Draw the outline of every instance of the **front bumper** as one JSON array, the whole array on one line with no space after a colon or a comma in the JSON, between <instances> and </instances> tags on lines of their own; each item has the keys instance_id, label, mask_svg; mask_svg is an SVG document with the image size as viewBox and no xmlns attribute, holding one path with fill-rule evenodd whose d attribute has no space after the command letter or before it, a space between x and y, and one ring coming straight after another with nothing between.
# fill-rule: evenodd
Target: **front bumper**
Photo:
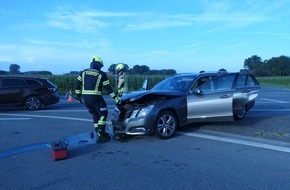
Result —
<instances>
[{"instance_id":1,"label":"front bumper","mask_svg":"<svg viewBox=\"0 0 290 190\"><path fill-rule=\"evenodd\" d=\"M125 120L120 120L119 117L120 114L118 110L115 109L114 116L112 122L114 129L115 133L120 133L130 135L141 135L150 134L154 132L154 123L155 119L152 116L148 115L144 117L129 118L123 119Z\"/></svg>"}]
</instances>

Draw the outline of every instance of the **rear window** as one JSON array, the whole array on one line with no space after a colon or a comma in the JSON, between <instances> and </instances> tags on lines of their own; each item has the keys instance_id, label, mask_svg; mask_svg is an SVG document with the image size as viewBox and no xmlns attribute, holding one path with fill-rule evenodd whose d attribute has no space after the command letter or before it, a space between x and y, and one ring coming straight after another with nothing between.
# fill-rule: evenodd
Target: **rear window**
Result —
<instances>
[{"instance_id":1,"label":"rear window","mask_svg":"<svg viewBox=\"0 0 290 190\"><path fill-rule=\"evenodd\" d=\"M17 87L26 86L25 82L21 79L2 79L1 84L2 82L1 87L7 88L5 87Z\"/></svg>"},{"instance_id":2,"label":"rear window","mask_svg":"<svg viewBox=\"0 0 290 190\"><path fill-rule=\"evenodd\" d=\"M51 87L56 87L56 85L55 84L48 80L45 81L49 84L47 85Z\"/></svg>"}]
</instances>

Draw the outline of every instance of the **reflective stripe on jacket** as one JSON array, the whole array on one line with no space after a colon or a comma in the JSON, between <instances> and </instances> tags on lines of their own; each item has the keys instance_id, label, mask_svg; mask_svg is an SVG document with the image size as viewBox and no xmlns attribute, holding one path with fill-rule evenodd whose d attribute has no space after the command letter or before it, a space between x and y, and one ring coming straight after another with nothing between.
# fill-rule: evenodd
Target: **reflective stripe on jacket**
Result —
<instances>
[{"instance_id":1,"label":"reflective stripe on jacket","mask_svg":"<svg viewBox=\"0 0 290 190\"><path fill-rule=\"evenodd\" d=\"M82 71L78 77L75 84L75 92L76 94L93 95L102 95L102 93L103 87L104 87L111 97L115 98L116 96L109 83L108 77L107 76L105 72L99 70L91 69L87 69L83 71Z\"/></svg>"}]
</instances>

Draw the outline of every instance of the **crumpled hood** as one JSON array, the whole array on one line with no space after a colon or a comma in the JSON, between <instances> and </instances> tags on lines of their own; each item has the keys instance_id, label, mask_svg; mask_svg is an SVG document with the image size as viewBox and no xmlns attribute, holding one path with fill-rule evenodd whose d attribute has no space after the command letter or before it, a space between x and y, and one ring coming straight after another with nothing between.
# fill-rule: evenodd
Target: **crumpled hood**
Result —
<instances>
[{"instance_id":1,"label":"crumpled hood","mask_svg":"<svg viewBox=\"0 0 290 190\"><path fill-rule=\"evenodd\" d=\"M157 91L148 90L144 91L134 91L129 93L123 94L122 101L124 103L148 103L152 101L156 101L162 99L169 99L183 96L184 95L182 92L176 91Z\"/></svg>"}]
</instances>

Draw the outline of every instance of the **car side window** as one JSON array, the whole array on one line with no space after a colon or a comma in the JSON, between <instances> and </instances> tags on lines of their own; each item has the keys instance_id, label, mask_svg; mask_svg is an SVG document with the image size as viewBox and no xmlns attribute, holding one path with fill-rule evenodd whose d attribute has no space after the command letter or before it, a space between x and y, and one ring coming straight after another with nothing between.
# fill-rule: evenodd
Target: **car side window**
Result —
<instances>
[{"instance_id":1,"label":"car side window","mask_svg":"<svg viewBox=\"0 0 290 190\"><path fill-rule=\"evenodd\" d=\"M245 87L246 85L246 81L247 75L239 75L237 81L237 87Z\"/></svg>"},{"instance_id":2,"label":"car side window","mask_svg":"<svg viewBox=\"0 0 290 190\"><path fill-rule=\"evenodd\" d=\"M229 74L231 75L226 75L219 77L217 85L217 90L227 90L232 89L232 87L235 76L234 74Z\"/></svg>"},{"instance_id":3,"label":"car side window","mask_svg":"<svg viewBox=\"0 0 290 190\"><path fill-rule=\"evenodd\" d=\"M252 77L251 75L239 75L238 78L237 83L237 87L253 86L257 85L256 84L256 83Z\"/></svg>"},{"instance_id":4,"label":"car side window","mask_svg":"<svg viewBox=\"0 0 290 190\"><path fill-rule=\"evenodd\" d=\"M253 76L248 75L246 83L246 86L255 86L256 84L252 77Z\"/></svg>"},{"instance_id":5,"label":"car side window","mask_svg":"<svg viewBox=\"0 0 290 190\"><path fill-rule=\"evenodd\" d=\"M37 80L25 79L25 82L30 86L42 86L42 84L38 81Z\"/></svg>"},{"instance_id":6,"label":"car side window","mask_svg":"<svg viewBox=\"0 0 290 190\"><path fill-rule=\"evenodd\" d=\"M215 88L214 85L215 87L214 83L215 85L214 79L209 81L208 81L201 85L200 88L201 92L205 93L212 92L213 92Z\"/></svg>"},{"instance_id":7,"label":"car side window","mask_svg":"<svg viewBox=\"0 0 290 190\"><path fill-rule=\"evenodd\" d=\"M25 82L21 79L3 79L2 82L2 87L17 87L26 86Z\"/></svg>"},{"instance_id":8,"label":"car side window","mask_svg":"<svg viewBox=\"0 0 290 190\"><path fill-rule=\"evenodd\" d=\"M198 78L194 83L191 88L189 92L189 94L192 94L196 88L200 87L200 86L209 80L210 80L210 77L208 76L205 76Z\"/></svg>"},{"instance_id":9,"label":"car side window","mask_svg":"<svg viewBox=\"0 0 290 190\"><path fill-rule=\"evenodd\" d=\"M200 88L201 92L205 93L217 91L229 90L232 89L233 82L235 77L235 74L230 74L228 75L224 75L217 77L216 77L209 81L203 84Z\"/></svg>"},{"instance_id":10,"label":"car side window","mask_svg":"<svg viewBox=\"0 0 290 190\"><path fill-rule=\"evenodd\" d=\"M194 85L195 89L196 88L200 86L209 80L209 76L204 76L206 77L200 77L196 82Z\"/></svg>"}]
</instances>

